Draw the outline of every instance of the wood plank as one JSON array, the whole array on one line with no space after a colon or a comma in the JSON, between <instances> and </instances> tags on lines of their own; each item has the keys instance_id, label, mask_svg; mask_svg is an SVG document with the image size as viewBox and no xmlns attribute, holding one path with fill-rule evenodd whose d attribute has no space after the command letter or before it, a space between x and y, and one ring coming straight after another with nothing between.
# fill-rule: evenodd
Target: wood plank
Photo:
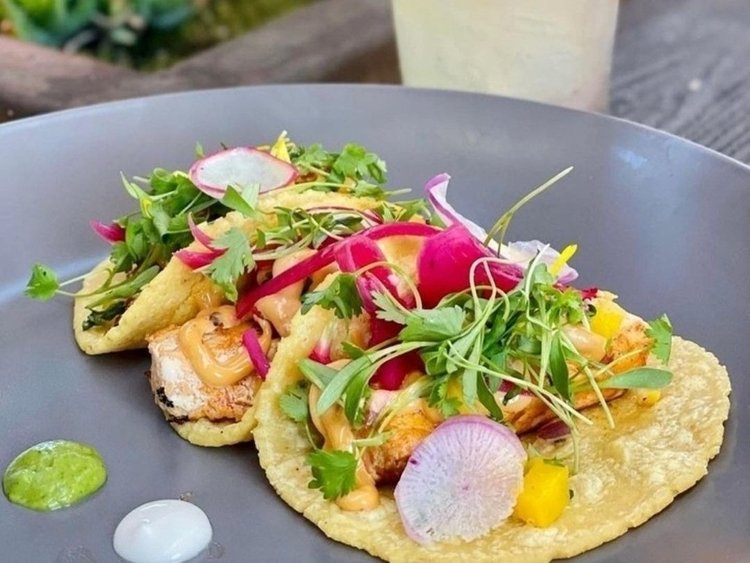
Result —
<instances>
[{"instance_id":1,"label":"wood plank","mask_svg":"<svg viewBox=\"0 0 750 563\"><path fill-rule=\"evenodd\" d=\"M671 6L649 17L643 16L620 28L615 52L610 110L615 115L665 130L687 138L743 161L750 162L750 125L747 121L750 110L750 4L746 0L659 0ZM623 0L624 12L630 9L647 11L654 2L649 0Z\"/></svg>"}]
</instances>

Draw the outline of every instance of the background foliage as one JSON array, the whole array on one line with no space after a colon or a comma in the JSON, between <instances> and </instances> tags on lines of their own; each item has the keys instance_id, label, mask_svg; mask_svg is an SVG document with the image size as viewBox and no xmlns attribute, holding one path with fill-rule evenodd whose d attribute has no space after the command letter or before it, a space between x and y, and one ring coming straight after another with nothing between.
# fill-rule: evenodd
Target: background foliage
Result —
<instances>
[{"instance_id":1,"label":"background foliage","mask_svg":"<svg viewBox=\"0 0 750 563\"><path fill-rule=\"evenodd\" d=\"M108 61L144 69L154 69L166 66L175 60L251 29L290 9L307 3L312 0L0 0L0 29L21 39L74 52L83 51Z\"/></svg>"}]
</instances>

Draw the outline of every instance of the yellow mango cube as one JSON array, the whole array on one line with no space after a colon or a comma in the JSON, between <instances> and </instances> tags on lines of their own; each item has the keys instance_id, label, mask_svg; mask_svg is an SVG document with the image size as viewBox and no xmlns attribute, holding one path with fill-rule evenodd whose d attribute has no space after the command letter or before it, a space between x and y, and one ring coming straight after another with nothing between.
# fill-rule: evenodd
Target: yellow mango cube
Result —
<instances>
[{"instance_id":1,"label":"yellow mango cube","mask_svg":"<svg viewBox=\"0 0 750 563\"><path fill-rule=\"evenodd\" d=\"M601 299L596 301L596 312L590 320L591 330L595 333L609 339L617 334L625 317L625 311L618 305L611 300Z\"/></svg>"},{"instance_id":2,"label":"yellow mango cube","mask_svg":"<svg viewBox=\"0 0 750 563\"><path fill-rule=\"evenodd\" d=\"M661 391L658 389L636 389L635 394L636 398L639 404L645 406L653 406L660 400L661 396Z\"/></svg>"},{"instance_id":3,"label":"yellow mango cube","mask_svg":"<svg viewBox=\"0 0 750 563\"><path fill-rule=\"evenodd\" d=\"M569 471L567 467L545 462L542 458L536 457L528 462L524 479L524 488L518 498L514 511L514 516L527 523L537 527L548 527L559 518L569 501Z\"/></svg>"}]
</instances>

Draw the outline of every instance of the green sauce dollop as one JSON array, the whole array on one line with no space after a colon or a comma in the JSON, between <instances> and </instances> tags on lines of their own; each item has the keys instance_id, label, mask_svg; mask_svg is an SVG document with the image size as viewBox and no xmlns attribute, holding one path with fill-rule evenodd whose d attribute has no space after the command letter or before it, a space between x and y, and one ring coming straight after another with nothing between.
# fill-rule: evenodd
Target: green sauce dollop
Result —
<instances>
[{"instance_id":1,"label":"green sauce dollop","mask_svg":"<svg viewBox=\"0 0 750 563\"><path fill-rule=\"evenodd\" d=\"M19 454L8 466L3 477L3 491L10 501L30 509L42 511L50 511L68 507L81 501L95 492L105 483L107 474L106 467L102 458L95 448L85 444L64 440L53 440L38 444Z\"/></svg>"}]
</instances>

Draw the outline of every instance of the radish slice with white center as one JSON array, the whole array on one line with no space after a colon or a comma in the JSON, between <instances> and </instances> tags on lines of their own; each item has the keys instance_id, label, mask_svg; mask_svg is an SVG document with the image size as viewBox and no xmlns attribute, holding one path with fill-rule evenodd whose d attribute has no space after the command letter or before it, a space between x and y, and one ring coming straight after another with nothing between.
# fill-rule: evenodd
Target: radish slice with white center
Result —
<instances>
[{"instance_id":1,"label":"radish slice with white center","mask_svg":"<svg viewBox=\"0 0 750 563\"><path fill-rule=\"evenodd\" d=\"M518 437L506 427L481 415L464 415L453 417L444 422L414 450L395 489L396 504L406 532L415 541L423 545L458 538L469 541L485 535L510 516L523 486L523 475L526 453Z\"/></svg>"},{"instance_id":2,"label":"radish slice with white center","mask_svg":"<svg viewBox=\"0 0 750 563\"><path fill-rule=\"evenodd\" d=\"M261 193L289 185L297 176L297 171L294 166L275 157L267 152L247 147L239 147L219 152L199 160L193 164L189 172L189 177L198 189L209 195L218 199L222 198L227 188L231 186L242 189L252 185L259 184Z\"/></svg>"}]
</instances>

